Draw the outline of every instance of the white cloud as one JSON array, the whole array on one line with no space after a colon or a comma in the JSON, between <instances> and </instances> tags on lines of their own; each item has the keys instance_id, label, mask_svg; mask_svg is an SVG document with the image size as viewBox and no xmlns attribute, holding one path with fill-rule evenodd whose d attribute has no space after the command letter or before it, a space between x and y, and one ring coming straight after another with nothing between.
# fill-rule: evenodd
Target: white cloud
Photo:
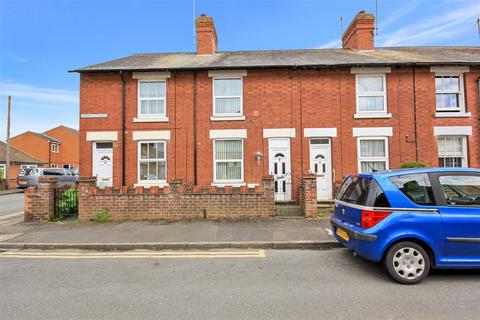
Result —
<instances>
[{"instance_id":1,"label":"white cloud","mask_svg":"<svg viewBox=\"0 0 480 320\"><path fill-rule=\"evenodd\" d=\"M0 50L1 55L5 56L6 57L15 61L23 63L27 63L29 61L17 55L7 51L3 50L1 52Z\"/></svg>"},{"instance_id":2,"label":"white cloud","mask_svg":"<svg viewBox=\"0 0 480 320\"><path fill-rule=\"evenodd\" d=\"M449 10L440 15L426 18L419 22L410 24L393 32L387 33L378 37L377 45L386 46L413 45L425 45L453 39L458 35L467 31L474 23L474 19L480 12L480 2L477 1L473 2L456 2L450 5L457 8L453 10L449 7Z\"/></svg>"},{"instance_id":3,"label":"white cloud","mask_svg":"<svg viewBox=\"0 0 480 320\"><path fill-rule=\"evenodd\" d=\"M342 44L341 39L335 39L316 47L317 49L334 48L341 48Z\"/></svg>"},{"instance_id":4,"label":"white cloud","mask_svg":"<svg viewBox=\"0 0 480 320\"><path fill-rule=\"evenodd\" d=\"M383 19L381 8L379 11L379 20L378 22L380 31L392 24L396 22L400 19L404 17L413 11L421 5L422 1L418 0L412 0L404 4L398 9L390 13L384 18Z\"/></svg>"},{"instance_id":5,"label":"white cloud","mask_svg":"<svg viewBox=\"0 0 480 320\"><path fill-rule=\"evenodd\" d=\"M13 81L0 80L0 96L9 96L32 100L33 103L65 104L78 104L78 93L74 91L39 87L27 84L18 83Z\"/></svg>"}]
</instances>

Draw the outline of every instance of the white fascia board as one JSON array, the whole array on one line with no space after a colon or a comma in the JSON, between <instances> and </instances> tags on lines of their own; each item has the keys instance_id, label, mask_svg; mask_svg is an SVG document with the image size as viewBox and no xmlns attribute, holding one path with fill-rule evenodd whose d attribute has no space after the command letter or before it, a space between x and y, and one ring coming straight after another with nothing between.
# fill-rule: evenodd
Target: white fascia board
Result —
<instances>
[{"instance_id":1,"label":"white fascia board","mask_svg":"<svg viewBox=\"0 0 480 320\"><path fill-rule=\"evenodd\" d=\"M243 77L247 76L247 70L211 70L209 71L208 72L208 76L211 77Z\"/></svg>"},{"instance_id":2,"label":"white fascia board","mask_svg":"<svg viewBox=\"0 0 480 320\"><path fill-rule=\"evenodd\" d=\"M391 68L389 67L380 67L376 68L372 67L364 68L352 67L351 69L351 73L354 74L380 74L391 73Z\"/></svg>"},{"instance_id":3,"label":"white fascia board","mask_svg":"<svg viewBox=\"0 0 480 320\"><path fill-rule=\"evenodd\" d=\"M295 128L273 128L271 129L263 129L263 137L266 138L295 138L296 135Z\"/></svg>"},{"instance_id":4,"label":"white fascia board","mask_svg":"<svg viewBox=\"0 0 480 320\"><path fill-rule=\"evenodd\" d=\"M118 139L118 133L115 131L102 131L98 132L87 132L86 135L86 141L117 141Z\"/></svg>"},{"instance_id":5,"label":"white fascia board","mask_svg":"<svg viewBox=\"0 0 480 320\"><path fill-rule=\"evenodd\" d=\"M304 136L307 137L337 137L337 128L305 128L304 131Z\"/></svg>"},{"instance_id":6,"label":"white fascia board","mask_svg":"<svg viewBox=\"0 0 480 320\"><path fill-rule=\"evenodd\" d=\"M441 73L439 74L445 73L450 74L448 73L459 74L464 73L470 71L468 66L451 66L449 67L430 67L430 72L437 73Z\"/></svg>"},{"instance_id":7,"label":"white fascia board","mask_svg":"<svg viewBox=\"0 0 480 320\"><path fill-rule=\"evenodd\" d=\"M247 138L247 130L245 129L227 129L223 130L211 130L209 131L209 135L210 139L214 139L233 138L240 138L244 139Z\"/></svg>"},{"instance_id":8,"label":"white fascia board","mask_svg":"<svg viewBox=\"0 0 480 320\"><path fill-rule=\"evenodd\" d=\"M353 128L353 136L356 137L382 136L383 137L387 136L389 137L393 135L393 128L391 127L362 127L360 128Z\"/></svg>"},{"instance_id":9,"label":"white fascia board","mask_svg":"<svg viewBox=\"0 0 480 320\"><path fill-rule=\"evenodd\" d=\"M470 126L435 126L434 129L434 136L451 135L472 135L472 127Z\"/></svg>"},{"instance_id":10,"label":"white fascia board","mask_svg":"<svg viewBox=\"0 0 480 320\"><path fill-rule=\"evenodd\" d=\"M161 131L133 131L133 140L170 140L170 131L168 130L165 130Z\"/></svg>"},{"instance_id":11,"label":"white fascia board","mask_svg":"<svg viewBox=\"0 0 480 320\"><path fill-rule=\"evenodd\" d=\"M143 80L163 80L171 77L171 76L170 72L133 72L132 77L134 78L132 79Z\"/></svg>"}]
</instances>

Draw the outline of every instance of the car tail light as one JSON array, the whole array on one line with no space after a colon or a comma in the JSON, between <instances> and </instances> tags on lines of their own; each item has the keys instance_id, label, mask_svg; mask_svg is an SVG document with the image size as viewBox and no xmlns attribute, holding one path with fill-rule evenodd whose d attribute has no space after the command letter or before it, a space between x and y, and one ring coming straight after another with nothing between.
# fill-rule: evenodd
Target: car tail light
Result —
<instances>
[{"instance_id":1,"label":"car tail light","mask_svg":"<svg viewBox=\"0 0 480 320\"><path fill-rule=\"evenodd\" d=\"M361 227L367 229L373 227L389 215L392 213L389 211L382 211L366 210L362 210L361 221Z\"/></svg>"}]
</instances>

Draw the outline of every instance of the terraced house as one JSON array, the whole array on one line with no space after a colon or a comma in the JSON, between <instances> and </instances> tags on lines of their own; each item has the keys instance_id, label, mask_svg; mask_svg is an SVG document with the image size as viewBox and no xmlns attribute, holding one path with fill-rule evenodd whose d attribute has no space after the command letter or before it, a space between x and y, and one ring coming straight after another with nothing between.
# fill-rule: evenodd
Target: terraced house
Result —
<instances>
[{"instance_id":1,"label":"terraced house","mask_svg":"<svg viewBox=\"0 0 480 320\"><path fill-rule=\"evenodd\" d=\"M480 161L478 122L479 110L480 47L374 47L374 16L362 11L354 19L343 34L342 48L332 49L262 51L218 51L217 33L212 18L202 14L196 21L197 52L139 54L74 70L80 74L80 159L82 176L97 175L100 186L163 186L178 178L187 184L201 186L245 186L251 189L262 182L262 176L273 175L275 179L275 197L277 201L298 201L301 176L312 174L317 176L317 196L319 200L332 198L337 183L347 174L399 167L405 161L422 161L431 166L479 167Z\"/></svg>"}]
</instances>

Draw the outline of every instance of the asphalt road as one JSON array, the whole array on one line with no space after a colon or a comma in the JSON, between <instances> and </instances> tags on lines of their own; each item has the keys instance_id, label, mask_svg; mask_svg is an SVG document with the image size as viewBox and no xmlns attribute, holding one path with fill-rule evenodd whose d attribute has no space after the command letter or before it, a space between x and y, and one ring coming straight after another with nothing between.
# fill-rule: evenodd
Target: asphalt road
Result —
<instances>
[{"instance_id":1,"label":"asphalt road","mask_svg":"<svg viewBox=\"0 0 480 320\"><path fill-rule=\"evenodd\" d=\"M328 251L265 251L265 257L184 258L134 259L43 259L0 257L0 307L2 319L368 319L478 319L480 312L480 271L436 271L422 284L414 286L402 286L391 281L377 265L352 256L345 248Z\"/></svg>"},{"instance_id":2,"label":"asphalt road","mask_svg":"<svg viewBox=\"0 0 480 320\"><path fill-rule=\"evenodd\" d=\"M0 216L14 213L23 212L24 208L24 197L23 193L13 193L15 194L4 195L0 195Z\"/></svg>"}]
</instances>

